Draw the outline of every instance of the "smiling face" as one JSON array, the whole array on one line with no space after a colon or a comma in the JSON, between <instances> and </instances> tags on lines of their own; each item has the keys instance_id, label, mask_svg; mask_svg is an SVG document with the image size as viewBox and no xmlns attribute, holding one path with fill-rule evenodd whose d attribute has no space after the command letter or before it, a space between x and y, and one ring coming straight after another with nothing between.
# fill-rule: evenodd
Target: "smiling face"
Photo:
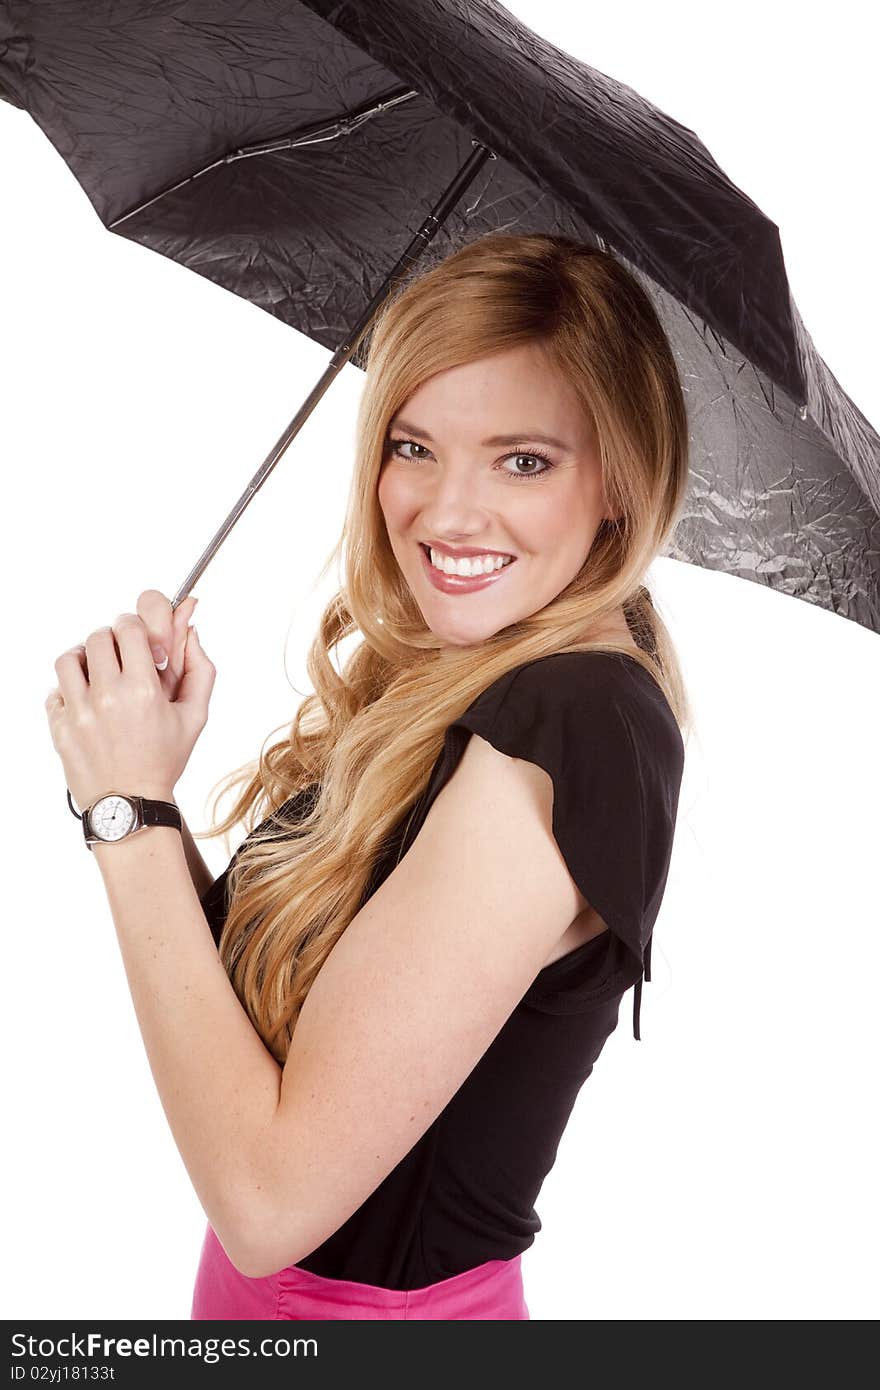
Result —
<instances>
[{"instance_id":1,"label":"smiling face","mask_svg":"<svg viewBox=\"0 0 880 1390\"><path fill-rule=\"evenodd\" d=\"M390 424L378 492L392 550L428 627L447 645L473 646L544 607L569 584L584 563L606 510L597 445L587 419L568 383L537 344L525 344L435 374L412 394ZM469 556L468 575L443 573L427 556L433 546L434 560L448 571L454 557ZM500 556L513 557L487 575L471 572Z\"/></svg>"}]
</instances>

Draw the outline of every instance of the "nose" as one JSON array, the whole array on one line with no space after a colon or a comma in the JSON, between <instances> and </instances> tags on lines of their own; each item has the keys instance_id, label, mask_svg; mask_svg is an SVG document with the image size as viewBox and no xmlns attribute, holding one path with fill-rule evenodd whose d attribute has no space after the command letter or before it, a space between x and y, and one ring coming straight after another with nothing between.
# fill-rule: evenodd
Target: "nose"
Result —
<instances>
[{"instance_id":1,"label":"nose","mask_svg":"<svg viewBox=\"0 0 880 1390\"><path fill-rule=\"evenodd\" d=\"M470 466L464 465L460 467L442 466L434 470L427 484L422 509L422 522L430 536L451 541L482 533L487 529L488 515L479 495L479 489Z\"/></svg>"}]
</instances>

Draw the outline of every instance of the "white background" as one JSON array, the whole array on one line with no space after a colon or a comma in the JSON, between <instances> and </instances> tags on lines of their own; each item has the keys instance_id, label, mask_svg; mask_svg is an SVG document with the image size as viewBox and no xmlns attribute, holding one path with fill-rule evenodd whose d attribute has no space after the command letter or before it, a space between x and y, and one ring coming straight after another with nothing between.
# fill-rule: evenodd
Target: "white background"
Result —
<instances>
[{"instance_id":1,"label":"white background","mask_svg":"<svg viewBox=\"0 0 880 1390\"><path fill-rule=\"evenodd\" d=\"M649 579L679 647L699 723L688 753L672 869L655 937L653 981L644 987L641 1044L632 1039L632 998L581 1096L537 1205L544 1227L522 1262L533 1319L873 1318L877 1156L871 1122L876 1092L878 753L876 726L880 647L876 633L759 585L661 559ZM147 586L172 595L327 363L328 353L266 314L181 267L105 231L71 173L29 116L0 102L4 514L4 1052L10 1124L4 1156L6 1317L187 1318L204 1220L151 1081L99 872L70 813L43 706L60 652L133 605ZM868 40L869 6L840 2L827 12L788 4L571 6L566 0L519 0L508 8L559 46L633 87L699 135L723 170L778 224L793 293L821 355L866 416L879 426L875 51ZM362 373L348 365L196 586L200 637L218 668L209 721L177 793L191 827L204 828L207 793L224 772L253 756L308 690L304 657L335 575L313 584L342 522ZM201 846L216 874L224 868L238 837Z\"/></svg>"}]
</instances>

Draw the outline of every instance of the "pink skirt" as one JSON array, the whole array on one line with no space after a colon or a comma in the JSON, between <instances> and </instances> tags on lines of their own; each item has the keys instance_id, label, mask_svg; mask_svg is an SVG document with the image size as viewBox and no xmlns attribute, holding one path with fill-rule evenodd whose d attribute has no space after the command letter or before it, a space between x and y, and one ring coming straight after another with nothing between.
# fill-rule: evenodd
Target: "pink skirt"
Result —
<instances>
[{"instance_id":1,"label":"pink skirt","mask_svg":"<svg viewBox=\"0 0 880 1390\"><path fill-rule=\"evenodd\" d=\"M531 1317L524 1299L520 1254L509 1260L492 1260L450 1278L413 1290L398 1290L320 1276L293 1265L267 1277L251 1278L240 1273L229 1259L209 1223L205 1236L195 1282L191 1320L352 1320L356 1319L523 1320Z\"/></svg>"}]
</instances>

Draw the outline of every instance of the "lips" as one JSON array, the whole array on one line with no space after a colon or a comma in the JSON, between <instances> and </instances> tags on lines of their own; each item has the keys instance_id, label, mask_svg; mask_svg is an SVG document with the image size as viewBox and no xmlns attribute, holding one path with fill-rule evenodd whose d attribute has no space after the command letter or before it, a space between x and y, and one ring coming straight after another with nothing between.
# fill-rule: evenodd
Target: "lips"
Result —
<instances>
[{"instance_id":1,"label":"lips","mask_svg":"<svg viewBox=\"0 0 880 1390\"><path fill-rule=\"evenodd\" d=\"M516 557L512 557L510 563L486 574L473 576L462 576L455 574L448 574L438 569L431 563L429 549L424 543L419 543L423 558L423 565L429 581L439 592L451 595L468 593L486 588L501 581L506 574L513 568L516 562Z\"/></svg>"}]
</instances>

